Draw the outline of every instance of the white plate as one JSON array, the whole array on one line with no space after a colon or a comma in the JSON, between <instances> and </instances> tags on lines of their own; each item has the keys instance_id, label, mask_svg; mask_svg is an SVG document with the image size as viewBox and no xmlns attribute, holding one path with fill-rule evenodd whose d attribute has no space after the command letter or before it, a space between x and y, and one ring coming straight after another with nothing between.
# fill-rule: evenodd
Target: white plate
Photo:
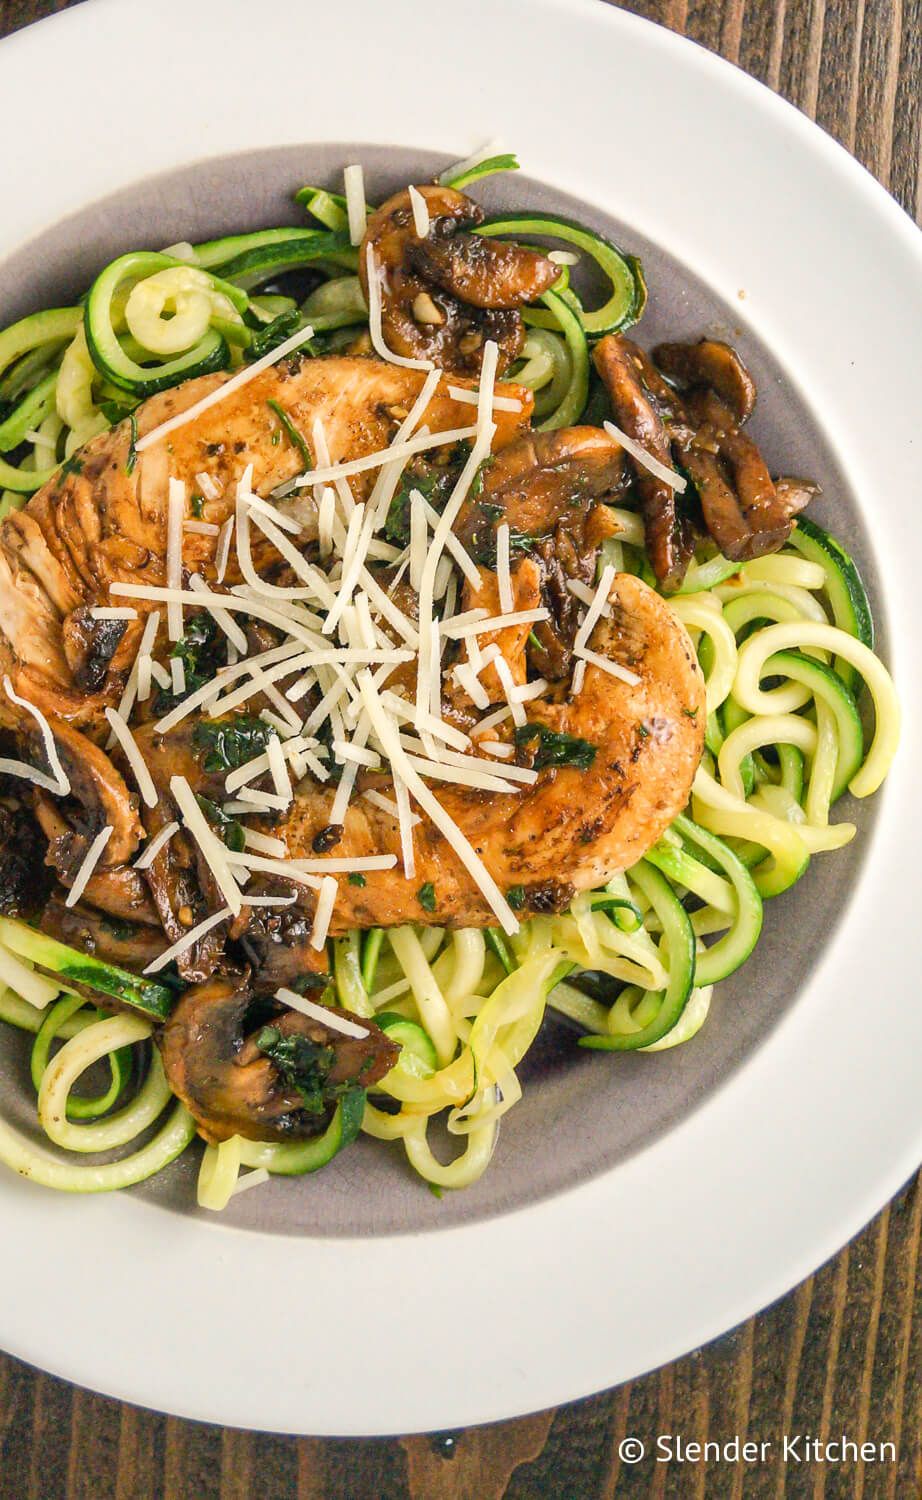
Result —
<instances>
[{"instance_id":1,"label":"white plate","mask_svg":"<svg viewBox=\"0 0 922 1500\"><path fill-rule=\"evenodd\" d=\"M743 75L673 35L590 0L468 0L462 12L444 0L363 0L343 9L264 0L257 9L220 0L97 0L8 40L0 50L0 91L8 118L29 120L29 147L4 163L4 251L101 195L181 163L260 146L352 139L463 154L490 135L518 148L530 174L612 212L667 248L726 298L746 288L746 317L820 415L856 488L873 535L892 629L891 661L907 700L906 736L846 921L785 1019L756 1054L686 1122L608 1174L529 1208L467 1227L413 1236L330 1241L251 1234L165 1212L134 1197L73 1201L0 1177L0 1278L9 1291L0 1310L0 1342L14 1354L110 1395L199 1419L270 1430L348 1435L465 1426L559 1403L622 1381L708 1340L779 1295L839 1247L892 1194L922 1158L919 1082L922 1024L916 984L919 722L910 690L920 677L917 613L919 328L922 324L922 239L878 185L814 126Z\"/></svg>"}]
</instances>

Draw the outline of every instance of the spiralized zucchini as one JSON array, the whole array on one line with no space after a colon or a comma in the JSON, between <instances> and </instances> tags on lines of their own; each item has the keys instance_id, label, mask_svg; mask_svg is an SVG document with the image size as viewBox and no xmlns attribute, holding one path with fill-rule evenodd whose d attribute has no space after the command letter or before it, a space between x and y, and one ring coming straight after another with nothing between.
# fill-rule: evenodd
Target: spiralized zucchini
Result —
<instances>
[{"instance_id":1,"label":"spiralized zucchini","mask_svg":"<svg viewBox=\"0 0 922 1500\"><path fill-rule=\"evenodd\" d=\"M202 1208L222 1210L240 1188L274 1176L317 1171L359 1132L402 1150L410 1166L437 1190L469 1186L489 1165L502 1116L522 1098L518 1069L550 1010L577 1024L588 1050L659 1053L692 1040L707 1019L714 986L743 965L760 938L765 900L793 886L816 854L844 846L856 828L833 814L843 792L868 797L882 784L897 747L900 711L892 681L874 650L870 609L855 567L837 543L812 522L802 520L781 552L740 567L702 544L670 605L697 650L706 681L706 750L687 809L638 865L575 899L564 915L532 918L511 940L491 931L409 927L350 934L330 944L335 999L358 1017L375 1017L403 1043L398 1061L369 1098L345 1096L320 1136L274 1145L233 1138L205 1149L197 1194ZM19 505L95 434L128 415L147 394L254 356L308 322L316 332L309 353L347 346L368 322L342 197L309 187L297 196L315 225L258 231L163 252L131 251L105 266L79 306L37 313L0 333L0 515ZM194 1137L193 1120L171 1097L146 1018L104 1015L55 985L0 942L0 1020L35 1037L31 1058L38 1126L57 1156L0 1121L0 1160L25 1177L68 1192L105 1191L139 1182L172 1161ZM514 216L489 222L482 232L560 239L594 260L612 285L602 307L586 311L564 268L558 283L523 314L527 338L510 376L535 392L535 427L547 430L600 419L590 381L590 340L611 327L629 326L644 304L643 276L635 261L576 224ZM641 515L625 504L610 510L619 532L603 544L601 562L651 579ZM320 278L301 306L272 284L286 270L309 266ZM499 157L472 169L457 185L516 164ZM105 1076L96 1093L86 1092L82 1076L99 1065ZM874 710L869 744L861 720L865 702ZM84 1157L114 1151L126 1154L93 1164Z\"/></svg>"}]
</instances>

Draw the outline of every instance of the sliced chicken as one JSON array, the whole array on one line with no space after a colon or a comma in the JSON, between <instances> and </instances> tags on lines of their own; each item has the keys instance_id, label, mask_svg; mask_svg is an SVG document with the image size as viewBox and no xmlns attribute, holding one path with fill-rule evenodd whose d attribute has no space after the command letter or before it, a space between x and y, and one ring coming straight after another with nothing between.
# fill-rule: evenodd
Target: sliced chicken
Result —
<instances>
[{"instance_id":1,"label":"sliced chicken","mask_svg":"<svg viewBox=\"0 0 922 1500\"><path fill-rule=\"evenodd\" d=\"M222 401L143 451L132 465L127 421L84 446L68 474L61 473L0 526L0 678L9 673L13 687L42 710L94 731L100 728L104 706L116 704L137 649L147 607L139 600L138 615L115 643L110 634L103 647L81 649L88 606L126 603L108 596L113 581L164 585L168 477L183 480L188 496L204 492L197 476L206 473L220 498L203 500L201 519L221 525L232 513L237 482L251 463L253 491L263 496L303 471L303 457L282 431L269 401L277 401L310 445L319 420L333 462L369 455L387 446L422 386L424 374L365 358L293 358L266 370ZM140 437L221 385L228 377L217 375L190 381L150 399L136 413ZM475 407L451 399L443 382L419 420L434 432L472 427ZM524 387L505 385L500 389L521 402L521 412L495 411L494 451L506 446L530 420L533 396ZM183 538L184 571L214 578L215 537L189 532ZM27 723L25 713L0 692L0 723L18 729ZM297 504L305 541L310 539L313 503L308 490ZM365 498L376 477L374 469L349 480L356 499ZM279 561L272 548L253 540L257 568Z\"/></svg>"}]
</instances>

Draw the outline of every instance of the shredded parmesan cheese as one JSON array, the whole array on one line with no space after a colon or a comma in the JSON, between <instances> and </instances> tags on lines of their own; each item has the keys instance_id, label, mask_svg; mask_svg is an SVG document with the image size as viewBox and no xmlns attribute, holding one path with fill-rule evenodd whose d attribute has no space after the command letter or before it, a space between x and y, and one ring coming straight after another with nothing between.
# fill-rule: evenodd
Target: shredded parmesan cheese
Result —
<instances>
[{"instance_id":1,"label":"shredded parmesan cheese","mask_svg":"<svg viewBox=\"0 0 922 1500\"><path fill-rule=\"evenodd\" d=\"M315 951L320 951L325 945L338 889L338 882L330 876L324 876L321 882L313 920L310 944ZM367 1031L363 1029L361 1035L367 1035ZM355 1035L355 1031L346 1033Z\"/></svg>"},{"instance_id":2,"label":"shredded parmesan cheese","mask_svg":"<svg viewBox=\"0 0 922 1500\"><path fill-rule=\"evenodd\" d=\"M369 243L366 249L366 260L369 312L369 331L375 351L384 361L406 368L432 370L433 364L432 360L420 360L398 355L389 348L384 340L382 328L382 272L376 261L373 246Z\"/></svg>"},{"instance_id":3,"label":"shredded parmesan cheese","mask_svg":"<svg viewBox=\"0 0 922 1500\"><path fill-rule=\"evenodd\" d=\"M160 851L179 830L180 824L176 821L171 821L162 828L149 842L143 852L134 863L134 868L143 870L150 868Z\"/></svg>"},{"instance_id":4,"label":"shredded parmesan cheese","mask_svg":"<svg viewBox=\"0 0 922 1500\"><path fill-rule=\"evenodd\" d=\"M328 1030L335 1031L354 1039L363 1039L369 1035L368 1028L338 1015L326 1008L287 988L281 988L275 992L275 998L292 1009L324 1025Z\"/></svg>"},{"instance_id":5,"label":"shredded parmesan cheese","mask_svg":"<svg viewBox=\"0 0 922 1500\"><path fill-rule=\"evenodd\" d=\"M137 611L130 607L96 607L90 609L89 614L92 619L102 621L128 621L137 619Z\"/></svg>"},{"instance_id":6,"label":"shredded parmesan cheese","mask_svg":"<svg viewBox=\"0 0 922 1500\"><path fill-rule=\"evenodd\" d=\"M168 488L166 559L166 584L170 590L180 590L182 585L182 542L185 496L185 484L181 481L170 477ZM167 630L170 641L178 641L183 635L183 614L181 601L174 600L167 603Z\"/></svg>"},{"instance_id":7,"label":"shredded parmesan cheese","mask_svg":"<svg viewBox=\"0 0 922 1500\"><path fill-rule=\"evenodd\" d=\"M14 692L9 676L5 675L3 679L4 690L12 702L25 709L37 722L42 736L44 752L52 773L51 777L24 762L0 757L0 772L27 780L38 786L59 796L67 796L71 789L70 781L59 758L52 731L44 714L34 705Z\"/></svg>"},{"instance_id":8,"label":"shredded parmesan cheese","mask_svg":"<svg viewBox=\"0 0 922 1500\"><path fill-rule=\"evenodd\" d=\"M106 719L130 766L143 801L147 807L153 808L157 804L158 796L152 777L139 748L129 727L115 712L110 706L105 709Z\"/></svg>"},{"instance_id":9,"label":"shredded parmesan cheese","mask_svg":"<svg viewBox=\"0 0 922 1500\"><path fill-rule=\"evenodd\" d=\"M347 208L348 224L351 244L359 247L365 234L366 218L366 211L363 170L360 164L348 165L344 170L344 186Z\"/></svg>"},{"instance_id":10,"label":"shredded parmesan cheese","mask_svg":"<svg viewBox=\"0 0 922 1500\"><path fill-rule=\"evenodd\" d=\"M224 907L189 930L176 942L145 967L144 973L149 974L159 971L185 952L209 932L230 916L231 912L228 907Z\"/></svg>"},{"instance_id":11,"label":"shredded parmesan cheese","mask_svg":"<svg viewBox=\"0 0 922 1500\"><path fill-rule=\"evenodd\" d=\"M682 493L686 488L686 480L672 468L664 465L614 424L606 420L603 425L606 432L618 441L637 463L676 492Z\"/></svg>"},{"instance_id":12,"label":"shredded parmesan cheese","mask_svg":"<svg viewBox=\"0 0 922 1500\"><path fill-rule=\"evenodd\" d=\"M418 238L424 239L428 236L430 229L430 218L427 201L415 186L411 185L408 190L413 215L415 232Z\"/></svg>"},{"instance_id":13,"label":"shredded parmesan cheese","mask_svg":"<svg viewBox=\"0 0 922 1500\"><path fill-rule=\"evenodd\" d=\"M74 907L79 900L91 878L114 831L113 827L109 825L102 829L91 842L65 899L65 906Z\"/></svg>"},{"instance_id":14,"label":"shredded parmesan cheese","mask_svg":"<svg viewBox=\"0 0 922 1500\"><path fill-rule=\"evenodd\" d=\"M229 864L228 852L207 821L187 780L180 776L173 776L170 781L170 790L180 812L184 825L198 846L207 865L230 910L237 916L241 908L241 893Z\"/></svg>"},{"instance_id":15,"label":"shredded parmesan cheese","mask_svg":"<svg viewBox=\"0 0 922 1500\"><path fill-rule=\"evenodd\" d=\"M206 471L200 471L195 476L196 482L202 494L206 500L214 501L221 497L222 489Z\"/></svg>"}]
</instances>

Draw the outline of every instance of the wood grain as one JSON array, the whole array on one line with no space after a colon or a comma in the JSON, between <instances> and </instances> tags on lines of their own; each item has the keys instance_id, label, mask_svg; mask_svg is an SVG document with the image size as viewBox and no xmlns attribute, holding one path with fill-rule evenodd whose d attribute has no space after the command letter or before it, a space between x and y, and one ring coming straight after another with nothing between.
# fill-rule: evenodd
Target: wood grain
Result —
<instances>
[{"instance_id":1,"label":"wood grain","mask_svg":"<svg viewBox=\"0 0 922 1500\"><path fill-rule=\"evenodd\" d=\"M911 1183L841 1254L781 1301L717 1342L651 1375L582 1402L524 1419L437 1437L348 1442L252 1435L163 1417L95 1396L0 1355L0 1500L501 1500L847 1500L908 1500L922 1491L922 1176ZM922 0L633 0L627 7L716 50L791 100L847 146L914 216L922 212ZM764 1464L654 1462L650 1450L661 1433L680 1433L686 1443L750 1438L772 1444ZM896 1463L817 1463L783 1459L784 1433L834 1437L844 1432L855 1441L893 1442ZM0 0L0 36L67 6L68 0ZM618 1457L624 1436L641 1437L649 1455L633 1468Z\"/></svg>"}]
</instances>

